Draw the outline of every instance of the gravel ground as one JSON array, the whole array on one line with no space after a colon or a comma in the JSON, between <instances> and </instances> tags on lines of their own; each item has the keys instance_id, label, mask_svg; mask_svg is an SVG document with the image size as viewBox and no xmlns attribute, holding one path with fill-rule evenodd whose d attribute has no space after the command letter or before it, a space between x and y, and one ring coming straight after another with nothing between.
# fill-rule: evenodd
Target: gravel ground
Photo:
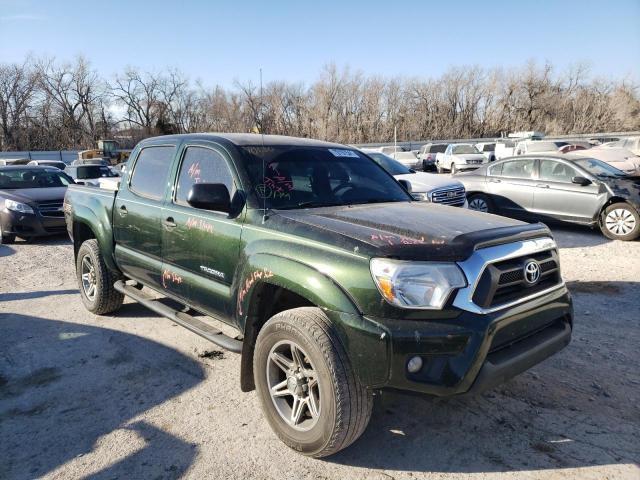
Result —
<instances>
[{"instance_id":1,"label":"gravel ground","mask_svg":"<svg viewBox=\"0 0 640 480\"><path fill-rule=\"evenodd\" d=\"M508 478L599 479L640 478L640 314L640 243L611 242L589 229L554 229L561 248L563 274L575 297L576 322L572 344L555 356L500 387L477 397L444 400L384 393L377 396L372 421L360 441L328 460L313 460L298 455L278 441L263 418L255 392L246 394L239 390L239 356L216 351L209 343L135 304L127 303L115 317L97 317L85 311L78 295L73 268L71 246L64 237L0 247L0 479L57 478L128 479L147 478L273 478L308 479Z\"/></svg>"}]
</instances>

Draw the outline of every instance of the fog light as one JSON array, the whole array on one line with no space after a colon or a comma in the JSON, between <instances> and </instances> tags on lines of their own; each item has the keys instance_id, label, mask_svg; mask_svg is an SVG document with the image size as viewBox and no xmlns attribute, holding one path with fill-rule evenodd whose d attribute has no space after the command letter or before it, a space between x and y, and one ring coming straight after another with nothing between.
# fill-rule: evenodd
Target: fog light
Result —
<instances>
[{"instance_id":1,"label":"fog light","mask_svg":"<svg viewBox=\"0 0 640 480\"><path fill-rule=\"evenodd\" d=\"M419 372L423 365L423 361L421 357L417 356L413 356L408 362L407 367L408 372L412 373L416 373Z\"/></svg>"}]
</instances>

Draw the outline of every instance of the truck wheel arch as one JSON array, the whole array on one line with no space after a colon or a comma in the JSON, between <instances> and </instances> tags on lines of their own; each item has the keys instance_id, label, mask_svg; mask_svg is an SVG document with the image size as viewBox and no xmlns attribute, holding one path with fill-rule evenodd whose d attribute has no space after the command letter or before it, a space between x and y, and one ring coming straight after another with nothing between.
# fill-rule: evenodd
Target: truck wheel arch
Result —
<instances>
[{"instance_id":1,"label":"truck wheel arch","mask_svg":"<svg viewBox=\"0 0 640 480\"><path fill-rule=\"evenodd\" d=\"M343 290L328 277L310 266L297 261L272 255L260 254L250 258L246 265L238 291L236 319L239 327L243 333L243 345L241 359L241 389L246 392L255 389L253 374L253 354L257 337L261 328L273 315L289 309L308 306L313 307L345 310L351 313L359 313L353 301ZM321 294L303 288L304 281L313 283ZM287 275L281 276L274 272L281 271L282 266L287 266ZM259 272L257 278L254 272ZM247 289L247 279L250 285ZM252 282L255 277L258 281Z\"/></svg>"}]
</instances>

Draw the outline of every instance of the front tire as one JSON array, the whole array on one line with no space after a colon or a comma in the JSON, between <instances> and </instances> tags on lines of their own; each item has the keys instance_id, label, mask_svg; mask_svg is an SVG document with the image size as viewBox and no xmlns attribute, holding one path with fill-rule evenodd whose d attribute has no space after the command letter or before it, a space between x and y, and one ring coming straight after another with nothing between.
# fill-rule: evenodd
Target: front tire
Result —
<instances>
[{"instance_id":1,"label":"front tire","mask_svg":"<svg viewBox=\"0 0 640 480\"><path fill-rule=\"evenodd\" d=\"M13 234L7 234L2 231L2 227L0 224L0 244L12 244L15 242L16 236Z\"/></svg>"},{"instance_id":2,"label":"front tire","mask_svg":"<svg viewBox=\"0 0 640 480\"><path fill-rule=\"evenodd\" d=\"M471 210L477 211L485 213L493 213L494 211L493 205L490 198L486 195L481 193L476 193L478 194L473 194L468 197L468 208Z\"/></svg>"},{"instance_id":3,"label":"front tire","mask_svg":"<svg viewBox=\"0 0 640 480\"><path fill-rule=\"evenodd\" d=\"M452 175L454 175L459 172L458 171L455 163L452 163L451 166L450 171Z\"/></svg>"},{"instance_id":4,"label":"front tire","mask_svg":"<svg viewBox=\"0 0 640 480\"><path fill-rule=\"evenodd\" d=\"M372 392L363 386L354 372L345 350L333 326L321 309L310 307L304 307L285 311L277 314L266 323L259 333L254 356L254 379L264 413L270 425L279 438L291 448L305 455L318 458L334 454L350 445L364 432L371 416L372 404Z\"/></svg>"},{"instance_id":5,"label":"front tire","mask_svg":"<svg viewBox=\"0 0 640 480\"><path fill-rule=\"evenodd\" d=\"M76 260L76 272L81 298L86 309L97 315L110 313L120 308L124 299L124 295L114 289L114 284L121 276L108 269L101 254L97 240L91 239L84 242L79 248Z\"/></svg>"},{"instance_id":6,"label":"front tire","mask_svg":"<svg viewBox=\"0 0 640 480\"><path fill-rule=\"evenodd\" d=\"M640 236L640 216L634 207L624 202L619 202L609 206L603 211L600 227L603 234L608 238L616 240L629 241L634 240Z\"/></svg>"}]
</instances>

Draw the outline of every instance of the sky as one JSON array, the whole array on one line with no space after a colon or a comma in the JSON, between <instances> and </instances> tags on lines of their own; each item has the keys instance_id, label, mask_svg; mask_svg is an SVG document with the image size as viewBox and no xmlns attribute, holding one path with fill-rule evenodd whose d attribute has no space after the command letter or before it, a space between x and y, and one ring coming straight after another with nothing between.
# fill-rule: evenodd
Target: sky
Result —
<instances>
[{"instance_id":1,"label":"sky","mask_svg":"<svg viewBox=\"0 0 640 480\"><path fill-rule=\"evenodd\" d=\"M311 83L328 62L373 76L438 77L451 66L518 67L531 60L541 63L549 61L560 71L578 63L588 64L593 75L607 79L627 78L640 84L640 0L524 1L376 1L322 0L310 1L246 0L156 1L122 0L0 0L0 63L22 62L27 55L54 56L62 62L83 54L105 78L110 78L128 66L137 66L146 71L156 71L175 66L193 80L200 80L206 85L232 86L235 80L257 82L262 68L265 83L272 80Z\"/></svg>"}]
</instances>

